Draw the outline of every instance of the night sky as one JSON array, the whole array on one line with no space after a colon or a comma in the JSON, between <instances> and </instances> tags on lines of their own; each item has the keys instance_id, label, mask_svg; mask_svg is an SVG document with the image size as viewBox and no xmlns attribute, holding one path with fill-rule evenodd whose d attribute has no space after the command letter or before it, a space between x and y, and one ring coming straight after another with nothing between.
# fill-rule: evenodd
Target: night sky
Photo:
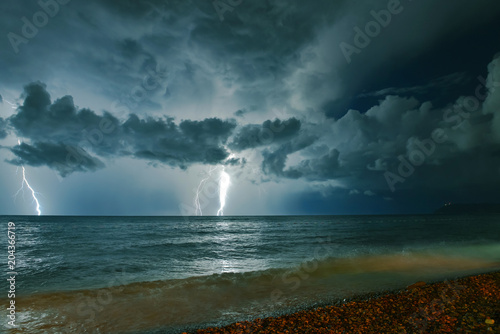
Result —
<instances>
[{"instance_id":1,"label":"night sky","mask_svg":"<svg viewBox=\"0 0 500 334\"><path fill-rule=\"evenodd\" d=\"M200 207L205 215L215 215L219 207L218 180L223 168L231 178L224 215L353 214L390 214L429 213L446 203L498 202L500 187L500 2L493 0L404 0L336 1L246 0L148 0L60 0L22 1L9 0L0 2L0 214L37 214L28 188L14 196L22 184L22 165L41 205L43 215L195 215L194 196L200 190Z\"/></svg>"}]
</instances>

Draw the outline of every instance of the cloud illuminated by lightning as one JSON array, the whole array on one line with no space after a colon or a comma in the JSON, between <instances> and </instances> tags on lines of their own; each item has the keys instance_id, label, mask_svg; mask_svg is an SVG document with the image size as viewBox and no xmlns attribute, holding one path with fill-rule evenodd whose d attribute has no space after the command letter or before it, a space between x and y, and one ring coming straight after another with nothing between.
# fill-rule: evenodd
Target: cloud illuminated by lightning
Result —
<instances>
[{"instance_id":1,"label":"cloud illuminated by lightning","mask_svg":"<svg viewBox=\"0 0 500 334\"><path fill-rule=\"evenodd\" d=\"M36 204L36 210L39 217L41 214L41 209L39 201L35 194L37 194L31 186L28 181L26 175L26 171L24 166L22 166L21 165L23 178L21 188L18 190L14 196L17 197L20 192L24 192L24 186L26 185L31 192L33 199L33 200ZM20 140L18 140L18 144L20 145L21 144Z\"/></svg>"},{"instance_id":2,"label":"cloud illuminated by lightning","mask_svg":"<svg viewBox=\"0 0 500 334\"><path fill-rule=\"evenodd\" d=\"M225 171L225 167L223 167L220 175L219 182L219 193L220 207L218 211L217 212L217 216L223 216L223 210L225 206L226 202L227 191L231 182L229 174Z\"/></svg>"}]
</instances>

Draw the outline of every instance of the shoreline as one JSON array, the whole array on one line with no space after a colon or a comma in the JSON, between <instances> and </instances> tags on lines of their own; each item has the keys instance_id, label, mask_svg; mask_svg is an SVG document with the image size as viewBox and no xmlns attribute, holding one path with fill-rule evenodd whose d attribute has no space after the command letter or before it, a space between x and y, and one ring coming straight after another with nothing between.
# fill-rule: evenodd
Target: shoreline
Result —
<instances>
[{"instance_id":1,"label":"shoreline","mask_svg":"<svg viewBox=\"0 0 500 334\"><path fill-rule=\"evenodd\" d=\"M432 282L403 289L370 293L312 306L299 310L291 310L285 314L234 323L225 326L194 329L182 332L184 334L249 333L367 333L500 333L500 271L495 270L481 274L459 277L449 280Z\"/></svg>"}]
</instances>

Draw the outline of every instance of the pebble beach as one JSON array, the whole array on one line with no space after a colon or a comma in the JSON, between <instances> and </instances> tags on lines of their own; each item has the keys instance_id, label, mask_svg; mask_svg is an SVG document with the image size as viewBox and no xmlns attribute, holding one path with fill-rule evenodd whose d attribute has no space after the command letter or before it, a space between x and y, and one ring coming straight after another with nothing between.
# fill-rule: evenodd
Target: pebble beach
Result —
<instances>
[{"instance_id":1,"label":"pebble beach","mask_svg":"<svg viewBox=\"0 0 500 334\"><path fill-rule=\"evenodd\" d=\"M235 323L224 327L215 327L197 330L191 333L201 334L236 333L372 333L396 333L400 334L421 333L500 333L500 271L430 284L423 282L417 282L404 290L375 297L361 297L338 305L320 307L291 314Z\"/></svg>"}]
</instances>

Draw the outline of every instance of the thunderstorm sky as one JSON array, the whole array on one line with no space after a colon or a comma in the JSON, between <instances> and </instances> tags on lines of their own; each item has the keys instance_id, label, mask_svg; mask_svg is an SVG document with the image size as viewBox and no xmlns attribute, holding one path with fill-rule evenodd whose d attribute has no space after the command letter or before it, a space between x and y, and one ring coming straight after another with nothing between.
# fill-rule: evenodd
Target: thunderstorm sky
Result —
<instances>
[{"instance_id":1,"label":"thunderstorm sky","mask_svg":"<svg viewBox=\"0 0 500 334\"><path fill-rule=\"evenodd\" d=\"M0 214L37 214L29 189L14 196L23 183L23 166L30 185L36 190L43 215L153 215L216 214L219 208L218 182L223 170L231 177L224 215L320 214L373 214L428 213L448 202L498 202L500 188L500 2L492 0L425 0L317 1L212 0L87 0L1 1L0 7ZM194 203L197 191L201 197Z\"/></svg>"}]
</instances>

